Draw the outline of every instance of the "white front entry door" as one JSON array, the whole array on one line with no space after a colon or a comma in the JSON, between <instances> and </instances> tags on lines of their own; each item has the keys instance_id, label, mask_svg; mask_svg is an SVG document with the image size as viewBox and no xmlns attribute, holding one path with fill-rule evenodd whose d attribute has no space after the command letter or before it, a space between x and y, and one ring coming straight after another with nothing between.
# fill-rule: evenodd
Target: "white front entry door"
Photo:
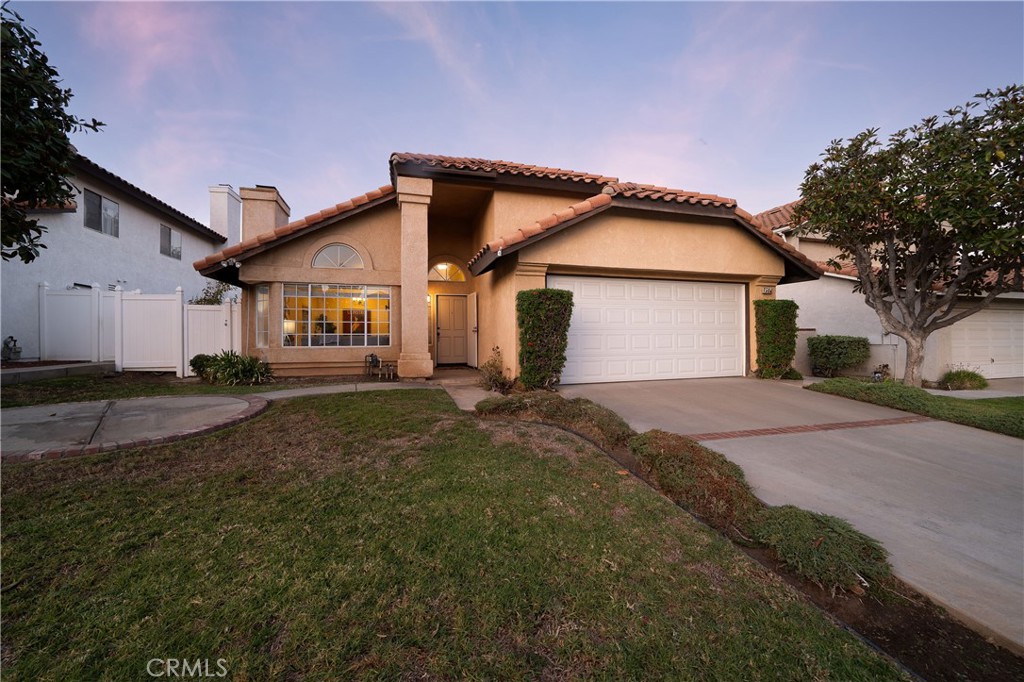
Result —
<instances>
[{"instance_id":1,"label":"white front entry door","mask_svg":"<svg viewBox=\"0 0 1024 682\"><path fill-rule=\"evenodd\" d=\"M743 284L549 275L547 281L549 287L572 291L574 305L568 337L567 362L560 381L565 384L709 377L743 376L745 369L745 292Z\"/></svg>"},{"instance_id":2,"label":"white front entry door","mask_svg":"<svg viewBox=\"0 0 1024 682\"><path fill-rule=\"evenodd\" d=\"M465 295L436 295L436 306L437 364L465 364L467 360L467 301Z\"/></svg>"}]
</instances>

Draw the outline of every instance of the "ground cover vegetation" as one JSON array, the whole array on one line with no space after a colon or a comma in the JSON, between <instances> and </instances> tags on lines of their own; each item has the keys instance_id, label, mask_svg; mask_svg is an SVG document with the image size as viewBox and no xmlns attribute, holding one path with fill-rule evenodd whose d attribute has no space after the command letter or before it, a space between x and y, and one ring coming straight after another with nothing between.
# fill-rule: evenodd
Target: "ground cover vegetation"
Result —
<instances>
[{"instance_id":1,"label":"ground cover vegetation","mask_svg":"<svg viewBox=\"0 0 1024 682\"><path fill-rule=\"evenodd\" d=\"M479 420L458 411L442 391L427 389L300 398L276 404L260 418L208 437L160 447L4 468L2 668L13 679L139 679L152 657L222 660L232 679L364 679L433 678L514 679L873 680L908 679L888 661L830 621L771 574L576 436L544 425Z\"/></svg>"},{"instance_id":2,"label":"ground cover vegetation","mask_svg":"<svg viewBox=\"0 0 1024 682\"><path fill-rule=\"evenodd\" d=\"M924 679L939 681L986 680L999 681L1024 677L1024 660L950 617L947 613L892 575L883 548L841 519L788 506L767 507L754 495L740 468L720 454L686 437L655 430L636 435L616 414L585 399L566 400L555 394L536 392L488 399L477 405L477 411L486 418L513 419L559 426L584 437L702 521L721 532L758 561L771 568L821 608L836 616Z\"/></svg>"},{"instance_id":3,"label":"ground cover vegetation","mask_svg":"<svg viewBox=\"0 0 1024 682\"><path fill-rule=\"evenodd\" d=\"M367 381L367 376L287 377L275 378L273 384L256 384L216 385L204 382L197 377L179 378L163 373L126 372L104 375L74 376L19 384L5 385L0 393L0 405L4 408L67 402L76 402L176 395L253 393L355 381L362 382Z\"/></svg>"},{"instance_id":4,"label":"ground cover vegetation","mask_svg":"<svg viewBox=\"0 0 1024 682\"><path fill-rule=\"evenodd\" d=\"M918 414L942 420L974 427L1019 438L1024 438L1024 397L1017 397L982 399L963 399L946 396L933 395L922 389L893 382L870 383L848 378L835 378L807 386L809 390L836 395Z\"/></svg>"},{"instance_id":5,"label":"ground cover vegetation","mask_svg":"<svg viewBox=\"0 0 1024 682\"><path fill-rule=\"evenodd\" d=\"M904 339L908 350L904 383L921 387L925 342L931 334L983 309L1000 294L1020 290L1024 282L1024 195L1019 184L1024 171L1024 87L1015 85L979 94L971 101L891 134L884 145L873 128L846 140L834 140L806 172L795 217L798 232L818 234L841 251L830 266L854 265L858 280L856 288L878 315L883 329Z\"/></svg>"}]
</instances>

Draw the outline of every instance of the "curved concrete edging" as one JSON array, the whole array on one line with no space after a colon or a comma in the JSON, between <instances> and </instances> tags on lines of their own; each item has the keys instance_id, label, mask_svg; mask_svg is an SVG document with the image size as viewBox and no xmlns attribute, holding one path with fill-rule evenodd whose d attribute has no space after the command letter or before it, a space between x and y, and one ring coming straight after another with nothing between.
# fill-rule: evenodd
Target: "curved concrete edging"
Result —
<instances>
[{"instance_id":1,"label":"curved concrete edging","mask_svg":"<svg viewBox=\"0 0 1024 682\"><path fill-rule=\"evenodd\" d=\"M230 416L193 428L179 430L156 436L123 440L105 441L100 443L34 450L0 455L3 463L13 463L51 459L60 459L175 442L207 434L242 423L259 415L268 409L270 401L264 397L245 395L229 396L246 403L246 407ZM152 398L135 398L126 400L106 401L110 403L130 403L136 400L152 400Z\"/></svg>"}]
</instances>

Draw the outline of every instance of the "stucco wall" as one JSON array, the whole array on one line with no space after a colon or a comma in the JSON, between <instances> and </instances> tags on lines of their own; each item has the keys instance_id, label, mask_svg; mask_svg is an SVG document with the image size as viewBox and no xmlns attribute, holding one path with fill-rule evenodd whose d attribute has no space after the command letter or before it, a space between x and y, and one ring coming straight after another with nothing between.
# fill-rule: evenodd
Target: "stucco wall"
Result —
<instances>
[{"instance_id":1,"label":"stucco wall","mask_svg":"<svg viewBox=\"0 0 1024 682\"><path fill-rule=\"evenodd\" d=\"M240 274L241 279L250 285L245 294L247 318L242 321L246 326L247 351L271 363L279 374L312 373L334 366L338 371L361 368L366 354L374 353L386 360L397 361L401 348L401 322L399 313L401 302L401 286L400 212L395 204L387 204L296 239L267 252L255 255L244 262ZM286 347L282 345L283 287L286 283L377 285L391 287L391 344L386 347ZM363 260L363 269L311 268L312 260L319 250L332 243L343 243L355 249ZM255 284L270 283L269 348L255 349L255 318L251 300L255 295Z\"/></svg>"},{"instance_id":2,"label":"stucco wall","mask_svg":"<svg viewBox=\"0 0 1024 682\"><path fill-rule=\"evenodd\" d=\"M86 176L72 178L73 184L80 190L88 188L117 203L119 207L119 237L114 237L84 227L84 200L80 193L77 199L78 209L72 213L39 214L41 224L49 228L42 238L46 247L34 262L8 261L0 265L2 292L0 322L2 338L12 335L18 339L25 359L39 357L38 284L46 280L52 289L64 289L76 283L90 285L97 282L103 290L118 283L126 290L140 289L145 293L173 293L178 286L182 287L185 300L199 294L210 280L195 271L191 263L224 247L224 243L214 243L183 227L180 223L155 212L102 182ZM160 253L160 228L162 224L177 230L182 236L182 253L180 261Z\"/></svg>"}]
</instances>

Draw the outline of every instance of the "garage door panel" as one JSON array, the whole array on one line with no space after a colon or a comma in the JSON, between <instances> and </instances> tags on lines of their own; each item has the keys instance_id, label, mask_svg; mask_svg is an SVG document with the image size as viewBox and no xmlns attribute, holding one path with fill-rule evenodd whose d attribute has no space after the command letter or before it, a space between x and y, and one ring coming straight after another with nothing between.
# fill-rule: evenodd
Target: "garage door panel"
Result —
<instances>
[{"instance_id":1,"label":"garage door panel","mask_svg":"<svg viewBox=\"0 0 1024 682\"><path fill-rule=\"evenodd\" d=\"M955 366L964 366L978 371L987 378L1003 378L1024 376L1024 306L987 308L957 323L950 328L950 365Z\"/></svg>"},{"instance_id":2,"label":"garage door panel","mask_svg":"<svg viewBox=\"0 0 1024 682\"><path fill-rule=\"evenodd\" d=\"M573 291L575 305L570 327L566 366L562 378L563 383L577 383L743 375L744 298L742 285L651 280L625 280L551 275L548 286Z\"/></svg>"}]
</instances>

